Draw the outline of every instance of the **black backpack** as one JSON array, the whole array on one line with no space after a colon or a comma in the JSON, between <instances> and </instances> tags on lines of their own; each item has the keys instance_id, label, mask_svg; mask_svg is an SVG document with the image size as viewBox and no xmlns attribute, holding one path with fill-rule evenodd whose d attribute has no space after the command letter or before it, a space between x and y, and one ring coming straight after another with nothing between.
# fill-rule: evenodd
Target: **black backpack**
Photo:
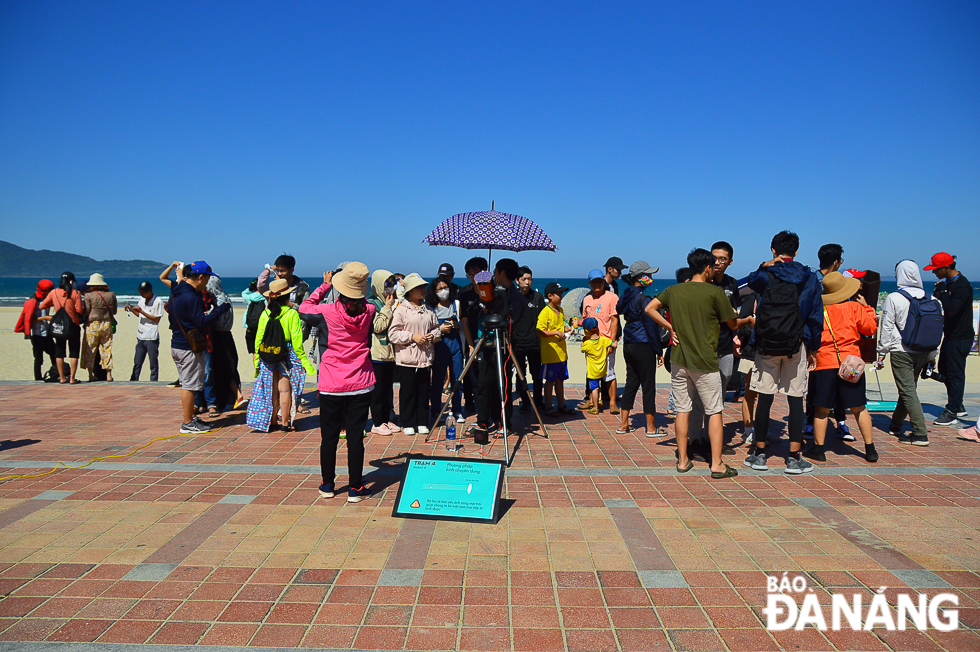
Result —
<instances>
[{"instance_id":1,"label":"black backpack","mask_svg":"<svg viewBox=\"0 0 980 652\"><path fill-rule=\"evenodd\" d=\"M256 348L260 359L271 366L286 361L289 357L285 335L279 319L270 317L267 322L262 341Z\"/></svg>"},{"instance_id":2,"label":"black backpack","mask_svg":"<svg viewBox=\"0 0 980 652\"><path fill-rule=\"evenodd\" d=\"M262 312L265 310L265 303L261 301L249 303L246 314L246 330L255 332L257 330Z\"/></svg>"},{"instance_id":3,"label":"black backpack","mask_svg":"<svg viewBox=\"0 0 980 652\"><path fill-rule=\"evenodd\" d=\"M67 312L66 307L67 303L71 298L69 295L62 307L57 310L50 320L50 335L57 339L68 339L69 333L72 323L71 319Z\"/></svg>"},{"instance_id":4,"label":"black backpack","mask_svg":"<svg viewBox=\"0 0 980 652\"><path fill-rule=\"evenodd\" d=\"M783 281L771 272L767 272L769 277L768 283L760 298L756 317L755 340L757 351L765 356L793 356L798 352L803 338L803 319L800 306L799 290L796 284Z\"/></svg>"}]
</instances>

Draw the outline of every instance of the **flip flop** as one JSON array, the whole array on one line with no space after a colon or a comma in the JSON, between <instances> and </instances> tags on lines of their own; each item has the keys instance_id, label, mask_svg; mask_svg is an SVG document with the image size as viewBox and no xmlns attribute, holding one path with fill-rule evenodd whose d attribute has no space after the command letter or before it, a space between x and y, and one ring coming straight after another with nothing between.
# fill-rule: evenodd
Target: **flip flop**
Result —
<instances>
[{"instance_id":1,"label":"flip flop","mask_svg":"<svg viewBox=\"0 0 980 652\"><path fill-rule=\"evenodd\" d=\"M636 431L638 429L632 426L628 426L625 430L623 429L619 429L615 430L616 434L628 434Z\"/></svg>"},{"instance_id":2,"label":"flip flop","mask_svg":"<svg viewBox=\"0 0 980 652\"><path fill-rule=\"evenodd\" d=\"M652 432L647 430L646 437L650 438L665 436L669 434L669 429L665 426L656 427Z\"/></svg>"},{"instance_id":3,"label":"flip flop","mask_svg":"<svg viewBox=\"0 0 980 652\"><path fill-rule=\"evenodd\" d=\"M545 412L545 416L546 416L550 418L555 418L559 417L561 413L556 409L552 408L550 408Z\"/></svg>"},{"instance_id":4,"label":"flip flop","mask_svg":"<svg viewBox=\"0 0 980 652\"><path fill-rule=\"evenodd\" d=\"M694 465L690 459L687 465L684 469L679 467L679 463L674 467L678 473L686 473L693 469Z\"/></svg>"},{"instance_id":5,"label":"flip flop","mask_svg":"<svg viewBox=\"0 0 980 652\"><path fill-rule=\"evenodd\" d=\"M711 479L722 479L727 478L734 477L738 475L738 471L725 464L726 470L723 472L711 472Z\"/></svg>"},{"instance_id":6,"label":"flip flop","mask_svg":"<svg viewBox=\"0 0 980 652\"><path fill-rule=\"evenodd\" d=\"M249 400L248 398L244 398L241 400L236 402L234 406L234 409L238 409L242 407L247 406Z\"/></svg>"}]
</instances>

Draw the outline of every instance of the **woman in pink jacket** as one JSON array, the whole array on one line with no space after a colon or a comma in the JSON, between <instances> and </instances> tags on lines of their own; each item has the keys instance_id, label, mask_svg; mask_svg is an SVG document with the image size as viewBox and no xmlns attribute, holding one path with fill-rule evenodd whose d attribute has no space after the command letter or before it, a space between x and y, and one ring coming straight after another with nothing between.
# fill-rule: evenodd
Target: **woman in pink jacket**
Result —
<instances>
[{"instance_id":1,"label":"woman in pink jacket","mask_svg":"<svg viewBox=\"0 0 980 652\"><path fill-rule=\"evenodd\" d=\"M362 471L364 460L363 435L375 380L370 354L370 343L372 323L376 308L366 301L368 285L368 269L363 263L350 262L335 277L331 271L324 274L324 282L299 307L300 313L321 315L326 323L329 334L327 350L322 351L318 377L321 441L320 458L322 478L319 493L324 499L335 496L335 472L337 452L342 427L346 425L349 484L348 502L358 503L371 494L363 484ZM331 289L331 280L340 297L334 303L323 305L319 303Z\"/></svg>"},{"instance_id":2,"label":"woman in pink jacket","mask_svg":"<svg viewBox=\"0 0 980 652\"><path fill-rule=\"evenodd\" d=\"M428 434L429 402L431 371L434 355L433 342L440 340L442 335L436 314L424 305L423 300L427 282L415 272L404 278L405 299L394 311L388 337L394 349L396 368L396 376L399 382L399 413L403 432L407 435Z\"/></svg>"}]
</instances>

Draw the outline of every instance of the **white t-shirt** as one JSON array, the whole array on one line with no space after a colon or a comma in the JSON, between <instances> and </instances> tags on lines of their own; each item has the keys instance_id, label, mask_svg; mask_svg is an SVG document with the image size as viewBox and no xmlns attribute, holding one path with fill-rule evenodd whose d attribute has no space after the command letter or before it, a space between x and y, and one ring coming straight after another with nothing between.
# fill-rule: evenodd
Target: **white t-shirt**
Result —
<instances>
[{"instance_id":1,"label":"white t-shirt","mask_svg":"<svg viewBox=\"0 0 980 652\"><path fill-rule=\"evenodd\" d=\"M143 315L139 315L139 321L137 335L137 340L159 340L159 324L154 322ZM138 302L138 307L150 315L157 317L162 317L164 313L164 303L159 297L154 295L148 305L145 299L141 297Z\"/></svg>"}]
</instances>

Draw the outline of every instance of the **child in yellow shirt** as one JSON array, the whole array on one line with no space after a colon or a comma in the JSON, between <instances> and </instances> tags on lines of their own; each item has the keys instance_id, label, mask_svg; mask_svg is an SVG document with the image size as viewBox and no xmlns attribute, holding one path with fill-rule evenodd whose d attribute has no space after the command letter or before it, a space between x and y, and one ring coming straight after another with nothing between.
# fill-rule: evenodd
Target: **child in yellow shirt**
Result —
<instances>
[{"instance_id":1,"label":"child in yellow shirt","mask_svg":"<svg viewBox=\"0 0 980 652\"><path fill-rule=\"evenodd\" d=\"M598 330L599 326L597 319L593 318L587 318L582 323L585 333L581 348L586 357L587 369L587 390L590 394L593 406L588 409L589 414L598 414L600 404L600 390L602 382L606 376L607 358L611 350L612 341L608 338L600 335Z\"/></svg>"},{"instance_id":2,"label":"child in yellow shirt","mask_svg":"<svg viewBox=\"0 0 980 652\"><path fill-rule=\"evenodd\" d=\"M575 412L565 404L563 388L564 380L568 379L566 338L568 330L561 305L562 294L568 289L553 281L546 286L545 293L548 303L538 315L537 330L541 348L541 380L545 381L544 398L547 416L556 417L562 414L570 414ZM557 409L552 406L552 396L553 390L557 398Z\"/></svg>"}]
</instances>

